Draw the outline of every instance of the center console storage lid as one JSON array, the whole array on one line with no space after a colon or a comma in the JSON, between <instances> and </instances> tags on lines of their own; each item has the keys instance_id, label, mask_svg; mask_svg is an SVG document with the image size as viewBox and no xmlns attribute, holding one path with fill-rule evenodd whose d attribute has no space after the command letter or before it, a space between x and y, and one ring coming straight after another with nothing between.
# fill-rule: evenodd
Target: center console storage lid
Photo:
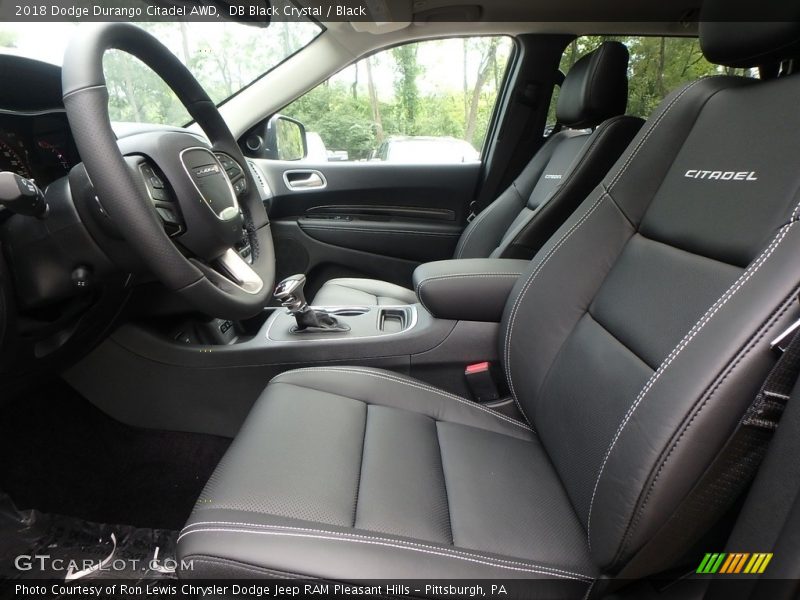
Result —
<instances>
[{"instance_id":1,"label":"center console storage lid","mask_svg":"<svg viewBox=\"0 0 800 600\"><path fill-rule=\"evenodd\" d=\"M463 259L431 262L420 265L413 274L414 288L421 303L434 317L452 320L499 322L510 293L520 276L528 269L530 262L526 260L485 258L487 259Z\"/></svg>"}]
</instances>

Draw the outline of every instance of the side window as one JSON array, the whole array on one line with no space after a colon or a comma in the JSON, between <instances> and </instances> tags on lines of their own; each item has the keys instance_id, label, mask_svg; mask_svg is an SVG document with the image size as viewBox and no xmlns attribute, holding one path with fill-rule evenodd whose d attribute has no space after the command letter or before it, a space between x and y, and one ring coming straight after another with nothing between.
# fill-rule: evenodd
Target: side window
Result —
<instances>
[{"instance_id":1,"label":"side window","mask_svg":"<svg viewBox=\"0 0 800 600\"><path fill-rule=\"evenodd\" d=\"M286 107L280 113L303 122L307 131L308 161L380 161L402 163L457 163L478 161L513 48L511 38L497 36L437 40L407 44L379 52L348 67Z\"/></svg>"},{"instance_id":2,"label":"side window","mask_svg":"<svg viewBox=\"0 0 800 600\"><path fill-rule=\"evenodd\" d=\"M612 40L620 41L626 45L630 53L629 72L629 98L627 114L647 118L663 99L670 92L700 77L718 74L752 75L751 70L731 69L711 64L704 58L697 38L684 37L634 36L583 36L575 40L566 48L560 63L560 68L565 74L579 58L596 49L603 41ZM555 125L555 95L548 116L548 125Z\"/></svg>"}]
</instances>

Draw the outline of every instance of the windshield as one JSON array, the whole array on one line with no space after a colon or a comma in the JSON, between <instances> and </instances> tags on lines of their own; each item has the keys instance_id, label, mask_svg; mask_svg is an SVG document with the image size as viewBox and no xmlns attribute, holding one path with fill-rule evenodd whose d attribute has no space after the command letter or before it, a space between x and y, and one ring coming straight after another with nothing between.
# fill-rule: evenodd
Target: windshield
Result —
<instances>
[{"instance_id":1,"label":"windshield","mask_svg":"<svg viewBox=\"0 0 800 600\"><path fill-rule=\"evenodd\" d=\"M216 104L220 104L311 42L323 29L311 21L274 22L265 28L234 22L144 22L136 24L157 37L188 67ZM180 125L190 122L191 118L176 97L154 72L132 56L119 51L110 51L105 56L104 67L109 93L109 110L112 121ZM0 23L0 52L14 54L61 65L66 47L72 37L80 34L81 28L92 25L50 22L46 23Z\"/></svg>"}]
</instances>

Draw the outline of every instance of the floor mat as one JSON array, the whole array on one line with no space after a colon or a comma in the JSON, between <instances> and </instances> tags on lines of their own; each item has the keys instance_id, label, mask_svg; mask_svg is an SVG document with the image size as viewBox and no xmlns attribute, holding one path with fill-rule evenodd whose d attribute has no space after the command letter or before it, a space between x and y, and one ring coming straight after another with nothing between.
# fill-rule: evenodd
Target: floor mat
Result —
<instances>
[{"instance_id":1,"label":"floor mat","mask_svg":"<svg viewBox=\"0 0 800 600\"><path fill-rule=\"evenodd\" d=\"M176 578L175 546L177 531L148 529L122 525L97 524L72 517L45 514L34 510L18 511L7 495L0 493L0 580L39 579L70 581L121 578L132 581L145 581Z\"/></svg>"},{"instance_id":2,"label":"floor mat","mask_svg":"<svg viewBox=\"0 0 800 600\"><path fill-rule=\"evenodd\" d=\"M183 526L209 477L230 443L228 439L209 435L149 430L128 426L112 419L93 406L63 382L57 381L6 404L0 411L0 486L20 509L36 509L45 513L68 515L96 523L123 523L142 528L177 530Z\"/></svg>"}]
</instances>

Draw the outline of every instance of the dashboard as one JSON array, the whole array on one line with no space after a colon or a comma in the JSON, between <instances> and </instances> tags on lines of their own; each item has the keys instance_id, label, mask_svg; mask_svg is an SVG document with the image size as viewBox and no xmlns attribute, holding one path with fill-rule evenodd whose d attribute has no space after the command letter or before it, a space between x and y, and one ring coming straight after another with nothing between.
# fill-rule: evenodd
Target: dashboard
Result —
<instances>
[{"instance_id":1,"label":"dashboard","mask_svg":"<svg viewBox=\"0 0 800 600\"><path fill-rule=\"evenodd\" d=\"M19 112L7 110L0 110L0 171L12 171L23 177L35 180L42 189L54 181L66 175L72 167L80 162L65 114L62 110L35 112Z\"/></svg>"}]
</instances>

